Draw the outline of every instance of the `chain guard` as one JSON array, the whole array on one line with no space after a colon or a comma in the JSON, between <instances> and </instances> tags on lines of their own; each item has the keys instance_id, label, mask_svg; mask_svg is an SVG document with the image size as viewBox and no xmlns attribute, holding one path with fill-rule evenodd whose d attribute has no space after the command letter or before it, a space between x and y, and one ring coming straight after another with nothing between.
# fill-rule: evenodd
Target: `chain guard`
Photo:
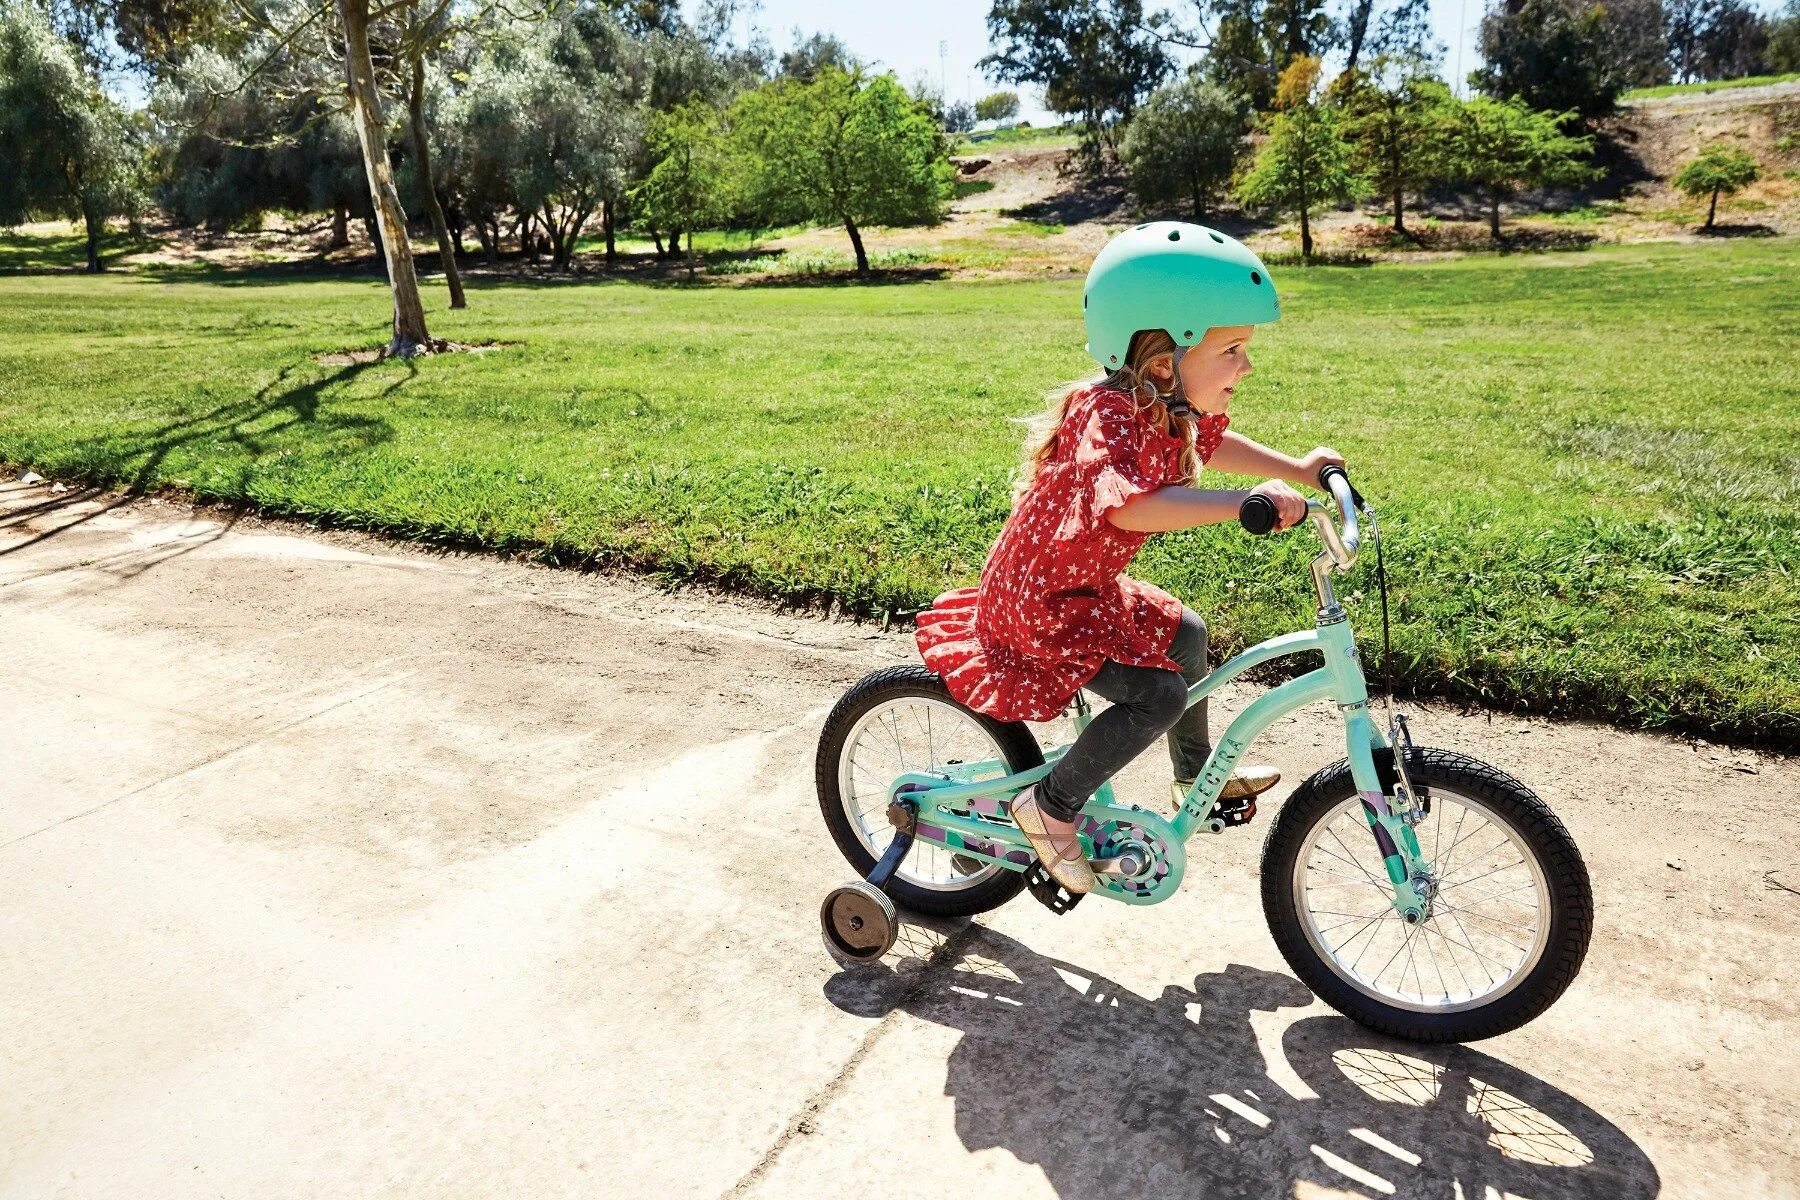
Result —
<instances>
[{"instance_id":1,"label":"chain guard","mask_svg":"<svg viewBox=\"0 0 1800 1200\"><path fill-rule=\"evenodd\" d=\"M1121 818L1101 823L1089 817L1082 831L1090 838L1096 859L1112 858L1134 848L1147 853L1148 861L1138 875L1128 878L1101 875L1097 884L1116 895L1140 903L1148 903L1165 898L1179 883L1180 875L1172 862L1168 842L1151 827Z\"/></svg>"}]
</instances>

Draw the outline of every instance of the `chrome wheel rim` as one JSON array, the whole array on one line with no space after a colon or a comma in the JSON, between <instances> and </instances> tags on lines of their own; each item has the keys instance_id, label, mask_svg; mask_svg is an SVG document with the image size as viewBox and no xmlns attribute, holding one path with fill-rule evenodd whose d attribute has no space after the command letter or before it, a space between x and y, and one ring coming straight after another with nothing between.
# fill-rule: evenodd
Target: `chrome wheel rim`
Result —
<instances>
[{"instance_id":1,"label":"chrome wheel rim","mask_svg":"<svg viewBox=\"0 0 1800 1200\"><path fill-rule=\"evenodd\" d=\"M1392 905L1393 891L1358 797L1347 799L1318 820L1304 838L1292 884L1296 910L1308 943L1334 974L1359 992L1386 1005L1417 1012L1456 1013L1492 1003L1516 988L1542 960L1549 938L1550 902L1545 870L1514 827L1480 801L1437 786L1431 788L1432 812L1414 828L1423 858L1432 866L1426 883L1433 893L1429 917L1409 927Z\"/></svg>"},{"instance_id":2,"label":"chrome wheel rim","mask_svg":"<svg viewBox=\"0 0 1800 1200\"><path fill-rule=\"evenodd\" d=\"M907 772L954 774L963 764L991 762L996 766L969 779L999 778L1009 773L1002 749L990 733L965 710L946 701L926 696L903 696L868 710L852 725L841 753L838 774L839 792L844 813L864 848L878 860L896 833L886 818L888 788L896 777ZM961 870L951 861L958 852L921 836L895 875L916 887L952 893L979 885L1006 868L987 864L971 874Z\"/></svg>"}]
</instances>

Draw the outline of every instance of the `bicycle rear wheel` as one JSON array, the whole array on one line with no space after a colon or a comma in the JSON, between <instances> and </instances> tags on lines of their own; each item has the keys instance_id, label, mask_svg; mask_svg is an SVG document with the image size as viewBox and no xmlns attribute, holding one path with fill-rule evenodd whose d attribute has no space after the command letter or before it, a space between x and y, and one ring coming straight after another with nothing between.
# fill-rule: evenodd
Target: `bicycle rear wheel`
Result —
<instances>
[{"instance_id":1,"label":"bicycle rear wheel","mask_svg":"<svg viewBox=\"0 0 1800 1200\"><path fill-rule=\"evenodd\" d=\"M933 772L978 763L994 764L981 776L997 778L1041 765L1043 753L1025 725L995 721L956 702L940 679L920 665L887 668L864 677L841 698L824 724L814 770L822 813L835 843L856 871L866 876L895 835L886 818L887 791L894 778L909 771ZM974 915L1004 904L1024 887L1023 873L966 857L921 836L885 889L896 902L919 913L950 916Z\"/></svg>"}]
</instances>

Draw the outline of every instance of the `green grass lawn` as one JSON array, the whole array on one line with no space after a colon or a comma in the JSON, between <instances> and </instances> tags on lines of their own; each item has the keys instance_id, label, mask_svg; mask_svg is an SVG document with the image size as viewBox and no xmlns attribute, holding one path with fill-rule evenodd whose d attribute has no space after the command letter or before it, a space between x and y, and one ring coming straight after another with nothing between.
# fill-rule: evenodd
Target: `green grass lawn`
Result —
<instances>
[{"instance_id":1,"label":"green grass lawn","mask_svg":"<svg viewBox=\"0 0 1800 1200\"><path fill-rule=\"evenodd\" d=\"M1800 71L1791 73L1744 77L1735 79L1681 84L1672 84L1632 89L1619 94L1620 102L1631 102L1681 94L1704 93L1748 87L1800 81Z\"/></svg>"},{"instance_id":2,"label":"green grass lawn","mask_svg":"<svg viewBox=\"0 0 1800 1200\"><path fill-rule=\"evenodd\" d=\"M537 552L565 564L620 564L801 601L835 597L862 614L903 613L975 575L1006 512L1022 417L1059 381L1085 374L1077 282L927 282L881 286L681 287L615 283L474 285L468 310L451 314L431 283L433 332L458 340L515 343L492 353L354 366L322 366L313 354L385 341L387 295L377 283L267 275L0 275L0 459L54 475L187 488L200 496L426 539ZM1800 242L1783 238L1347 269L1278 270L1287 316L1256 339L1257 372L1238 393L1236 428L1289 451L1334 443L1384 517L1394 591L1396 669L1410 685L1440 693L1800 747L1800 470ZM1229 647L1309 623L1309 533L1255 540L1231 527L1154 538L1134 569L1192 602ZM1343 583L1373 668L1380 629L1371 570Z\"/></svg>"}]
</instances>

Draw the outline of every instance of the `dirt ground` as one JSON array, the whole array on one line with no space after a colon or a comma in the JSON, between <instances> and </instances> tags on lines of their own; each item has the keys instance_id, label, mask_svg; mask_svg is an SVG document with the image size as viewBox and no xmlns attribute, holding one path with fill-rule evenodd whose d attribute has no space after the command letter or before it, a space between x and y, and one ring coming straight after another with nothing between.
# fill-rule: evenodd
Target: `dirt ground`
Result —
<instances>
[{"instance_id":1,"label":"dirt ground","mask_svg":"<svg viewBox=\"0 0 1800 1200\"><path fill-rule=\"evenodd\" d=\"M1540 790L1584 848L1598 896L1597 931L1584 971L1563 1000L1528 1028L1474 1047L1414 1047L1365 1032L1315 1003L1285 969L1261 921L1254 867L1265 822L1191 845L1188 885L1169 902L1139 910L1093 901L1060 918L1025 897L973 923L909 924L899 950L871 974L838 972L818 945L818 901L848 873L821 825L811 777L815 740L827 707L861 673L912 657L908 636L650 585L421 550L159 502L0 486L0 970L0 1197L640 1196L1449 1197L1793 1197L1800 1194L1794 1071L1800 1056L1800 763L1699 742L1425 705L1419 739L1492 759ZM1286 720L1258 748L1295 783L1338 753L1330 711ZM1154 801L1165 784L1152 754L1123 778L1124 792ZM1228 694L1221 719L1256 693Z\"/></svg>"}]
</instances>

